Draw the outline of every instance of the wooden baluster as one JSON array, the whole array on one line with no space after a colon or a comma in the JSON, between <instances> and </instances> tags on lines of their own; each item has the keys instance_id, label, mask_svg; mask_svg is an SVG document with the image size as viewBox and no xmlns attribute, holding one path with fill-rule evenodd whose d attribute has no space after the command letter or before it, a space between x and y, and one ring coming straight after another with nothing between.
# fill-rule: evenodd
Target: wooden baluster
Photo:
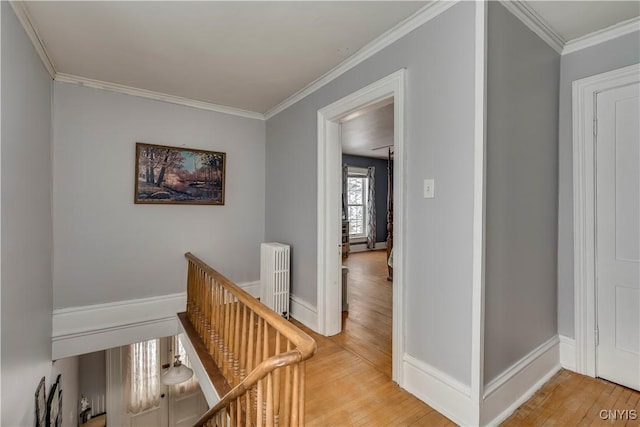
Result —
<instances>
[{"instance_id":1,"label":"wooden baluster","mask_svg":"<svg viewBox=\"0 0 640 427\"><path fill-rule=\"evenodd\" d=\"M222 305L221 300L222 287L215 281L213 281L214 291L214 313L213 320L214 324L213 337L212 336L214 352L212 356L217 365L220 366L220 359L219 361L220 349L219 345L220 343L220 318Z\"/></svg>"},{"instance_id":2,"label":"wooden baluster","mask_svg":"<svg viewBox=\"0 0 640 427\"><path fill-rule=\"evenodd\" d=\"M280 396L281 386L280 381L281 369L276 369L274 372L274 383L273 387L274 393L273 400L275 418L274 421L275 425L279 425L280 411ZM275 354L280 354L281 352L280 345L281 347L281 337L280 332L276 329L275 348Z\"/></svg>"},{"instance_id":3,"label":"wooden baluster","mask_svg":"<svg viewBox=\"0 0 640 427\"><path fill-rule=\"evenodd\" d=\"M236 335L235 336L236 327L235 329L236 315L235 298L233 294L229 293L229 323L228 328L229 330L227 342L228 343L227 358L228 373L227 377L230 384L234 386L237 384L234 377L234 351Z\"/></svg>"},{"instance_id":4,"label":"wooden baluster","mask_svg":"<svg viewBox=\"0 0 640 427\"><path fill-rule=\"evenodd\" d=\"M263 380L259 380L257 384L257 413L256 426L258 427L262 427L263 425L263 413L262 409L263 405Z\"/></svg>"},{"instance_id":5,"label":"wooden baluster","mask_svg":"<svg viewBox=\"0 0 640 427\"><path fill-rule=\"evenodd\" d=\"M229 379L229 372L228 359L230 332L229 334L230 326L230 296L229 292L225 288L223 301L224 303L224 316L223 339L222 338L223 346L223 350L222 371L225 377Z\"/></svg>"},{"instance_id":6,"label":"wooden baluster","mask_svg":"<svg viewBox=\"0 0 640 427\"><path fill-rule=\"evenodd\" d=\"M284 426L290 426L290 420L292 404L292 370L291 366L285 366L284 385L284 406L282 410L283 415L282 424ZM291 341L287 341L286 351L290 351L292 347Z\"/></svg>"},{"instance_id":7,"label":"wooden baluster","mask_svg":"<svg viewBox=\"0 0 640 427\"><path fill-rule=\"evenodd\" d=\"M272 373L267 374L266 389L266 427L274 427L274 401L273 397L274 391L273 377Z\"/></svg>"},{"instance_id":8,"label":"wooden baluster","mask_svg":"<svg viewBox=\"0 0 640 427\"><path fill-rule=\"evenodd\" d=\"M291 419L291 425L296 426L300 425L299 414L299 395L300 391L299 388L300 384L299 375L299 364L297 364L292 367L293 372L292 389L292 396Z\"/></svg>"},{"instance_id":9,"label":"wooden baluster","mask_svg":"<svg viewBox=\"0 0 640 427\"><path fill-rule=\"evenodd\" d=\"M240 370L239 374L240 376L240 380L244 379L247 373L246 368L247 340L248 340L247 319L247 309L246 305L242 304L242 332L240 352Z\"/></svg>"},{"instance_id":10,"label":"wooden baluster","mask_svg":"<svg viewBox=\"0 0 640 427\"><path fill-rule=\"evenodd\" d=\"M240 357L241 335L241 304L238 300L235 303L236 312L235 317L235 325L233 353L233 375L235 384L237 384L241 381L240 370Z\"/></svg>"},{"instance_id":11,"label":"wooden baluster","mask_svg":"<svg viewBox=\"0 0 640 427\"><path fill-rule=\"evenodd\" d=\"M299 370L299 404L298 415L299 413L299 425L304 426L305 420L305 368L306 362L301 360L296 366Z\"/></svg>"}]
</instances>

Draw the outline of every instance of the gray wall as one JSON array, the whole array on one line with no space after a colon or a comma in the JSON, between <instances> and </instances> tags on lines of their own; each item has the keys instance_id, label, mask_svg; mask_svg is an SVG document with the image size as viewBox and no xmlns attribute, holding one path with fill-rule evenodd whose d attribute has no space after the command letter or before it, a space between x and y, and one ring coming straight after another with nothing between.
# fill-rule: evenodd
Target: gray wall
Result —
<instances>
[{"instance_id":1,"label":"gray wall","mask_svg":"<svg viewBox=\"0 0 640 427\"><path fill-rule=\"evenodd\" d=\"M237 283L259 280L259 248L264 236L264 150L265 125L263 121L239 117L63 83L55 82L54 87L53 167L54 280L54 308L61 308L177 293L186 291L186 263L183 254L189 250ZM133 205L135 142L189 147L227 152L225 206L149 205Z\"/></svg>"},{"instance_id":2,"label":"gray wall","mask_svg":"<svg viewBox=\"0 0 640 427\"><path fill-rule=\"evenodd\" d=\"M51 134L51 79L7 1L1 3L1 54L2 58L1 77L1 178L1 276L1 362L2 416L0 426L21 426L34 425L34 393L41 377L51 375L52 290L51 255L52 244L50 140Z\"/></svg>"},{"instance_id":3,"label":"gray wall","mask_svg":"<svg viewBox=\"0 0 640 427\"><path fill-rule=\"evenodd\" d=\"M558 230L558 320L559 334L572 338L575 338L574 325L574 306L573 221L573 185L572 122L572 81L620 68L640 62L640 32L636 32L561 57L559 112L560 116L559 131L559 207Z\"/></svg>"},{"instance_id":4,"label":"gray wall","mask_svg":"<svg viewBox=\"0 0 640 427\"><path fill-rule=\"evenodd\" d=\"M376 193L375 197L376 213L376 242L386 242L387 236L387 207L388 185L387 160L351 155L342 155L342 161L348 165L365 168L371 166L375 167L375 189ZM364 241L363 245L367 245Z\"/></svg>"},{"instance_id":5,"label":"gray wall","mask_svg":"<svg viewBox=\"0 0 640 427\"><path fill-rule=\"evenodd\" d=\"M557 333L557 234L558 166L558 96L560 56L498 2L490 2L488 20L486 180L486 219L485 336L484 379L488 382Z\"/></svg>"},{"instance_id":6,"label":"gray wall","mask_svg":"<svg viewBox=\"0 0 640 427\"><path fill-rule=\"evenodd\" d=\"M407 71L406 168L407 174L407 234L405 315L406 352L466 384L470 384L472 261L474 103L474 2L462 2L410 33L312 94L267 121L266 156L266 239L292 244L292 294L316 305L317 243L317 110L404 67ZM436 199L423 199L423 178L435 178L438 189Z\"/></svg>"}]
</instances>

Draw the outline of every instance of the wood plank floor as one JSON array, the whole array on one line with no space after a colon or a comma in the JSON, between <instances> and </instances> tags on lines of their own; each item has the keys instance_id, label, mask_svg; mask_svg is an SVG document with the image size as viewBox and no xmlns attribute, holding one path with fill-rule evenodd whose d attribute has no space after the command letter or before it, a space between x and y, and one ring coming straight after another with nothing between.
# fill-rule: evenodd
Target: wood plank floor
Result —
<instances>
[{"instance_id":1,"label":"wood plank floor","mask_svg":"<svg viewBox=\"0 0 640 427\"><path fill-rule=\"evenodd\" d=\"M501 425L505 427L536 426L640 426L640 392L600 379L587 377L562 369ZM605 419L600 413L604 410L618 410L617 419ZM632 412L624 411L635 411L635 418Z\"/></svg>"},{"instance_id":2,"label":"wood plank floor","mask_svg":"<svg viewBox=\"0 0 640 427\"><path fill-rule=\"evenodd\" d=\"M315 333L296 321L292 321L315 339L318 345L318 353L306 363L306 426L455 426L453 422L404 390L391 381L391 336L392 292L391 283L386 281L385 251L374 252L352 253L344 262L350 269L348 290L349 314L343 318L343 333L329 338ZM604 420L600 418L600 410L633 410L640 417L640 393L603 380L590 378L562 369L501 425L506 427L599 426L611 425L630 427L640 426L640 418L632 419Z\"/></svg>"},{"instance_id":3,"label":"wood plank floor","mask_svg":"<svg viewBox=\"0 0 640 427\"><path fill-rule=\"evenodd\" d=\"M386 260L386 251L379 250L366 252L354 253L343 259L343 264L349 268L348 279L348 298L349 308L348 313L343 313L343 332L332 337L333 341L363 358L391 378L392 362L392 283L387 280L388 272Z\"/></svg>"}]
</instances>

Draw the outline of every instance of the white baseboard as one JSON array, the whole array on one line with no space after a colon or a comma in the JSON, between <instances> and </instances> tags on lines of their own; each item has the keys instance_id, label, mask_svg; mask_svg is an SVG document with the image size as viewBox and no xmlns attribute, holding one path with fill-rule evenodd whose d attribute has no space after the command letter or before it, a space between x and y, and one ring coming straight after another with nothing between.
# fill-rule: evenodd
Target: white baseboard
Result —
<instances>
[{"instance_id":1,"label":"white baseboard","mask_svg":"<svg viewBox=\"0 0 640 427\"><path fill-rule=\"evenodd\" d=\"M560 335L559 338L560 342L559 346L559 350L560 364L563 368L576 372L576 350L575 339Z\"/></svg>"},{"instance_id":2,"label":"white baseboard","mask_svg":"<svg viewBox=\"0 0 640 427\"><path fill-rule=\"evenodd\" d=\"M371 250L367 248L366 243L365 241L364 243L360 244L352 244L351 243L349 252L351 253L355 253L368 251ZM375 247L376 248L372 250L381 250L386 249L386 242L376 242Z\"/></svg>"},{"instance_id":3,"label":"white baseboard","mask_svg":"<svg viewBox=\"0 0 640 427\"><path fill-rule=\"evenodd\" d=\"M292 294L290 296L290 316L294 318L309 328L318 333L318 321L317 308L306 301Z\"/></svg>"},{"instance_id":4,"label":"white baseboard","mask_svg":"<svg viewBox=\"0 0 640 427\"><path fill-rule=\"evenodd\" d=\"M403 360L403 387L408 391L459 425L477 425L477 415L475 415L470 395L470 386L464 384L433 367L405 353Z\"/></svg>"},{"instance_id":5,"label":"white baseboard","mask_svg":"<svg viewBox=\"0 0 640 427\"><path fill-rule=\"evenodd\" d=\"M186 306L186 293L175 294L92 305L53 310L52 329L52 356L54 360L60 358L72 356L115 347L154 338L177 334L177 320L176 313L184 311Z\"/></svg>"},{"instance_id":6,"label":"white baseboard","mask_svg":"<svg viewBox=\"0 0 640 427\"><path fill-rule=\"evenodd\" d=\"M262 286L260 280L256 280L258 281L247 282L239 284L237 285L240 287L245 291L255 298L260 298L261 296L261 290Z\"/></svg>"},{"instance_id":7,"label":"white baseboard","mask_svg":"<svg viewBox=\"0 0 640 427\"><path fill-rule=\"evenodd\" d=\"M492 426L497 425L509 416L523 403L527 400L546 382L556 373L560 370L559 357L559 336L554 336L513 365L496 378L486 385L481 414L481 425L487 425Z\"/></svg>"}]
</instances>

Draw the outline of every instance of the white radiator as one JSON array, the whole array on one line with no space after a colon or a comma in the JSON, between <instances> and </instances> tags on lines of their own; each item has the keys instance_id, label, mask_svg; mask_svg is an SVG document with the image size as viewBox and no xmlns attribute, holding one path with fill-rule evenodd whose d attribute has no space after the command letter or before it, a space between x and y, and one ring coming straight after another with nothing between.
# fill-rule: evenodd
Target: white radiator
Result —
<instances>
[{"instance_id":1,"label":"white radiator","mask_svg":"<svg viewBox=\"0 0 640 427\"><path fill-rule=\"evenodd\" d=\"M290 246L279 243L261 243L261 302L285 318L289 319L290 262Z\"/></svg>"}]
</instances>

